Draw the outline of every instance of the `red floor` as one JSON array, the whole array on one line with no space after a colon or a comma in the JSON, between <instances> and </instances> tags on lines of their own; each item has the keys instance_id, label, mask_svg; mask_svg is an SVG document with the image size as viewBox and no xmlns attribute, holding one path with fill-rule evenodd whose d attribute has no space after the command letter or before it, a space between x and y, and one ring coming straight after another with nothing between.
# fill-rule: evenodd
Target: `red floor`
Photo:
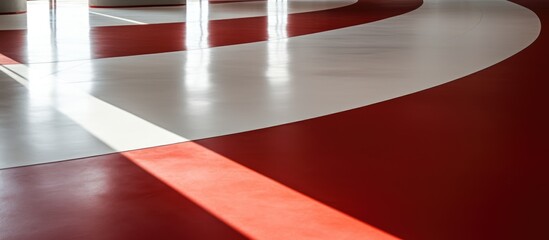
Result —
<instances>
[{"instance_id":1,"label":"red floor","mask_svg":"<svg viewBox=\"0 0 549 240\"><path fill-rule=\"evenodd\" d=\"M259 235L251 234L177 191L149 173L175 174L186 169L183 159L204 160L206 156L193 154L201 147L252 170L322 203L383 231L375 238L430 239L549 239L546 218L549 214L549 181L546 172L549 167L549 116L547 95L549 74L546 70L549 38L543 28L541 34L531 46L505 61L476 73L440 86L373 105L308 120L247 132L161 147L62 162L0 170L0 239L227 239L254 238ZM183 42L173 42L169 34L181 33L173 29L184 28L184 24L162 24L149 26L99 28L91 33L95 42L94 57L99 58L184 50ZM376 1L360 1L359 8L350 7L291 16L299 26L291 26L290 37L370 22L409 11L418 6L411 4L403 8L370 9ZM224 33L233 27L246 28L239 19L213 21L210 27L215 34L226 36L210 41L211 47L266 40L267 36L256 24L265 24L265 18L258 17L249 22L249 34L236 37ZM16 61L25 62L25 49L19 45L22 31L14 31L7 35L12 40L0 42L0 52ZM544 27L549 20L549 3L539 0L512 0L536 12ZM145 28L155 32L167 27L162 44L148 45L149 41L131 42L132 37L149 38ZM342 21L331 21L329 11L356 11L361 12ZM144 167L148 161L177 163L160 169ZM125 37L112 40L100 36L112 36L111 31L125 31ZM273 232L273 238L284 235Z\"/></svg>"}]
</instances>

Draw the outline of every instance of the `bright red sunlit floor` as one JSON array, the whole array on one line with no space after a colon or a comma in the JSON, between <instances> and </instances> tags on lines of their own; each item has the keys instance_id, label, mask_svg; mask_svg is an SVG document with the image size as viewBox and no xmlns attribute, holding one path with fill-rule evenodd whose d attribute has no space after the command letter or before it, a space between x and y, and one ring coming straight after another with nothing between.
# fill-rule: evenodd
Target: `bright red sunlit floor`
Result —
<instances>
[{"instance_id":1,"label":"bright red sunlit floor","mask_svg":"<svg viewBox=\"0 0 549 240\"><path fill-rule=\"evenodd\" d=\"M50 10L47 1L28 1L28 14L0 15L0 239L405 239L548 239L549 165L549 113L547 60L549 39L544 27L549 19L549 3L542 0L396 0L319 0L214 1L188 0L184 6L133 8L88 8L86 1L59 1L56 10Z\"/></svg>"}]
</instances>

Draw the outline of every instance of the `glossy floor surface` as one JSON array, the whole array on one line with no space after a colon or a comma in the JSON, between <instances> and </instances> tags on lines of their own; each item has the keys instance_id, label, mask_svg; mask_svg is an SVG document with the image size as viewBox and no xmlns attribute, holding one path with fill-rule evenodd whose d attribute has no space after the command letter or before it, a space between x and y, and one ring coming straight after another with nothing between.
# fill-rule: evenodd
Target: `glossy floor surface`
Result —
<instances>
[{"instance_id":1,"label":"glossy floor surface","mask_svg":"<svg viewBox=\"0 0 549 240\"><path fill-rule=\"evenodd\" d=\"M28 15L0 15L0 239L152 239L236 239L502 239L549 238L544 219L549 213L549 181L544 175L549 157L547 91L546 57L549 49L544 27L549 15L549 4L541 0L390 0L278 0L223 2L189 0L185 6L119 9L88 9L84 0L65 0L51 10L47 1L30 1Z\"/></svg>"}]
</instances>

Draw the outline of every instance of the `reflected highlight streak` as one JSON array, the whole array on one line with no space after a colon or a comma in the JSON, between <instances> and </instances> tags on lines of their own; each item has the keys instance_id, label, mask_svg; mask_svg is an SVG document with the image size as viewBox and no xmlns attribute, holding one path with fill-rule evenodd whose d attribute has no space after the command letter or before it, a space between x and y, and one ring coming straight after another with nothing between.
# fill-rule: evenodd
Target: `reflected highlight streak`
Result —
<instances>
[{"instance_id":1,"label":"reflected highlight streak","mask_svg":"<svg viewBox=\"0 0 549 240\"><path fill-rule=\"evenodd\" d=\"M288 33L287 29L288 25L288 0L268 0L268 18L267 16L268 26L267 30L268 34L267 55L268 64L267 65L266 76L268 80L272 85L277 86L283 85L291 80L291 77L289 73L290 62L288 48Z\"/></svg>"},{"instance_id":2,"label":"reflected highlight streak","mask_svg":"<svg viewBox=\"0 0 549 240\"><path fill-rule=\"evenodd\" d=\"M210 47L209 41L209 5L208 1L204 0L188 0L186 10L186 30L185 39L186 49L190 50L208 48Z\"/></svg>"},{"instance_id":3,"label":"reflected highlight streak","mask_svg":"<svg viewBox=\"0 0 549 240\"><path fill-rule=\"evenodd\" d=\"M212 59L209 41L209 4L207 0L189 0L187 3L185 42L186 49L188 50L185 54L186 59L184 71L185 75L185 91L195 93L197 92L207 94L212 88L210 68ZM188 106L197 111L207 111L210 104L207 95L202 99L188 99Z\"/></svg>"},{"instance_id":4,"label":"reflected highlight streak","mask_svg":"<svg viewBox=\"0 0 549 240\"><path fill-rule=\"evenodd\" d=\"M27 57L26 62L56 62L65 59L90 59L92 55L90 49L91 45L90 36L90 26L88 9L68 5L70 12L65 11L61 14L56 8L49 9L47 5L36 5L33 9L33 14L28 14L27 23Z\"/></svg>"}]
</instances>

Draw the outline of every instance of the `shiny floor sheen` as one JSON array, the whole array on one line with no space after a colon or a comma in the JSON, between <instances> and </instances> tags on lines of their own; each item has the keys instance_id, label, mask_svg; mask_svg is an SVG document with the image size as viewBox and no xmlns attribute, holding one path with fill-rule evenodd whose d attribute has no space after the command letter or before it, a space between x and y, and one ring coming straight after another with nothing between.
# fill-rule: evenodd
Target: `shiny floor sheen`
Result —
<instances>
[{"instance_id":1,"label":"shiny floor sheen","mask_svg":"<svg viewBox=\"0 0 549 240\"><path fill-rule=\"evenodd\" d=\"M88 9L84 0L62 0L56 10L49 10L47 1L30 1L28 14L0 16L0 239L349 239L549 239L544 220L549 213L549 181L545 176L549 131L546 92L549 87L544 64L549 48L543 27L549 16L549 4L541 0L391 0L278 0L229 2L189 0L185 6L124 9Z\"/></svg>"}]
</instances>

